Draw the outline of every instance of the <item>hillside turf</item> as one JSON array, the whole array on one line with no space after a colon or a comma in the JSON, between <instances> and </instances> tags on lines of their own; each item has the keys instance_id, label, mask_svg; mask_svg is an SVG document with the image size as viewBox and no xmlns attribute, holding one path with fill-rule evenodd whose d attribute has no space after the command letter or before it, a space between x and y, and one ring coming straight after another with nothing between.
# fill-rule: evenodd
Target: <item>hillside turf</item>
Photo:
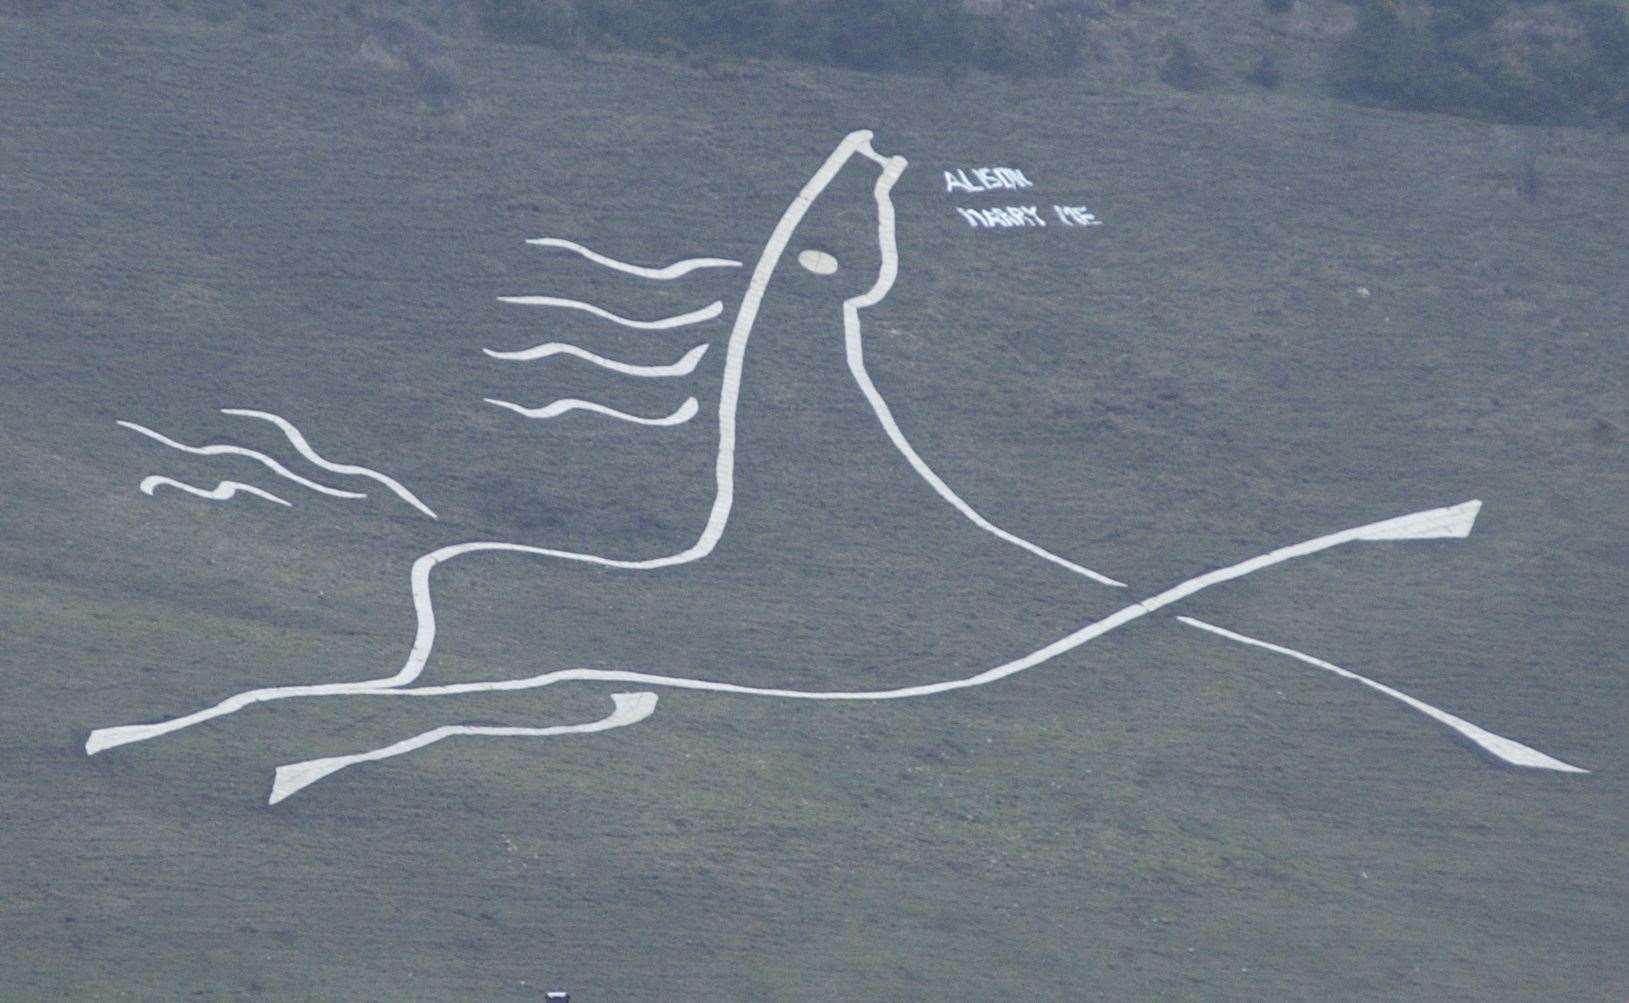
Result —
<instances>
[{"instance_id":1,"label":"hillside turf","mask_svg":"<svg viewBox=\"0 0 1629 1003\"><path fill-rule=\"evenodd\" d=\"M578 1000L1622 999L1627 991L1629 629L1628 137L1356 109L1309 97L1024 81L883 77L777 64L707 67L448 37L435 43L450 92L361 25L72 13L0 14L0 737L0 996L9 999L527 999L564 987ZM504 679L580 664L806 688L877 688L973 674L1202 570L1360 523L1479 497L1485 509L1467 541L1350 546L1194 596L1179 611L1318 655L1594 772L1581 778L1495 767L1422 717L1355 685L1154 616L998 685L915 701L818 706L663 690L653 719L628 730L555 739L462 739L339 774L272 808L264 803L276 765L383 745L444 723L577 724L610 712L608 684L459 698L293 700L86 758L90 729L179 715L253 686L375 678L397 670L413 638L407 566L432 547L491 538L636 558L683 549L707 517L725 324L643 333L495 298L556 294L649 318L739 299L745 269L648 284L522 242L557 235L645 265L700 254L754 261L783 208L844 134L862 127L911 164L896 189L902 267L889 299L864 314L868 366L905 432L944 479L999 525L1131 585L1111 591L1034 560L962 523L893 453L845 372L839 304L869 286L877 267L869 163L844 171L794 242L838 258L830 278L782 265L752 336L743 388L738 513L714 559L646 578L515 557L467 560L438 571L435 682ZM131 420L188 443L236 442L294 460L275 429L218 413L225 406L284 414L327 456L396 475L443 516L429 521L375 486L358 502L309 494L245 459L186 457L114 425ZM483 356L550 339L653 365L712 343L693 378L634 381L564 358L522 365ZM533 423L481 402L581 397L649 416L695 395L702 415L678 428L641 428L581 413ZM1084 205L1103 226L973 230L955 207ZM294 506L136 493L146 475L258 483ZM1021 169L1033 191L947 194L942 171L995 165Z\"/></svg>"}]
</instances>

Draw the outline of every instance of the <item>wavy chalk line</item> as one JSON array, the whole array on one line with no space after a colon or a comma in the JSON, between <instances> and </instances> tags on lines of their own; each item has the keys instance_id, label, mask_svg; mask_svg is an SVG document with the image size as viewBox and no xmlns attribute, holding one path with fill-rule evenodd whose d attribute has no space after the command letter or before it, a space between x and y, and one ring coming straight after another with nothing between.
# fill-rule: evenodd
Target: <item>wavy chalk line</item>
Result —
<instances>
[{"instance_id":1,"label":"wavy chalk line","mask_svg":"<svg viewBox=\"0 0 1629 1003\"><path fill-rule=\"evenodd\" d=\"M139 424L119 419L116 424L136 432L177 450L191 454L208 456L219 455L238 455L256 460L278 475L317 492L335 497L356 499L365 498L366 494L333 488L310 480L292 472L270 456L244 447L218 444L196 447L183 444Z\"/></svg>"},{"instance_id":2,"label":"wavy chalk line","mask_svg":"<svg viewBox=\"0 0 1629 1003\"><path fill-rule=\"evenodd\" d=\"M715 318L721 314L723 309L722 301L715 301L706 307L691 312L650 321L629 319L582 301L546 296L507 296L498 298L500 302L518 305L558 307L583 311L625 327L643 330L663 330L700 323Z\"/></svg>"},{"instance_id":3,"label":"wavy chalk line","mask_svg":"<svg viewBox=\"0 0 1629 1003\"><path fill-rule=\"evenodd\" d=\"M654 692L613 693L614 709L611 715L590 724L533 728L497 726L443 726L394 744L359 754L311 760L278 767L268 804L275 804L313 783L342 769L359 763L386 759L422 748L450 737L461 736L536 737L591 733L624 727L643 721L654 712L658 699Z\"/></svg>"},{"instance_id":4,"label":"wavy chalk line","mask_svg":"<svg viewBox=\"0 0 1629 1003\"><path fill-rule=\"evenodd\" d=\"M286 507L292 507L289 502L271 493L252 485L230 480L223 480L213 489L207 490L160 475L151 475L141 481L138 487L143 494L153 496L157 487L162 486L172 487L196 496L217 501L230 499L240 492L251 494Z\"/></svg>"},{"instance_id":5,"label":"wavy chalk line","mask_svg":"<svg viewBox=\"0 0 1629 1003\"><path fill-rule=\"evenodd\" d=\"M1290 560L1351 542L1405 539L1464 536L1480 505L1475 501L1352 528L1292 545L1190 579L1115 612L1026 655L971 676L900 688L858 691L810 691L747 686L723 682L620 670L566 669L520 679L408 688L422 673L434 644L436 629L429 579L430 572L439 564L465 554L488 551L515 552L585 561L605 566L640 570L677 564L671 557L642 561L623 561L503 543L472 543L443 548L417 560L412 571L413 592L420 632L405 664L394 676L369 681L262 688L245 692L188 715L154 723L100 729L91 733L85 751L91 755L118 745L150 739L240 710L255 703L300 697L335 695L426 696L535 689L569 681L616 682L752 696L825 701L876 701L912 698L987 685L1041 664L1202 589ZM1399 529L1413 535L1391 535Z\"/></svg>"},{"instance_id":6,"label":"wavy chalk line","mask_svg":"<svg viewBox=\"0 0 1629 1003\"><path fill-rule=\"evenodd\" d=\"M559 248L571 251L597 264L619 271L655 280L669 280L677 278L697 269L741 267L742 262L730 259L714 258L696 258L682 260L661 268L642 267L605 256L574 242L559 238L536 238L527 240L526 244Z\"/></svg>"},{"instance_id":7,"label":"wavy chalk line","mask_svg":"<svg viewBox=\"0 0 1629 1003\"><path fill-rule=\"evenodd\" d=\"M436 513L396 480L372 469L356 465L331 462L318 454L298 429L285 419L272 413L249 409L223 408L222 413L230 415L254 418L270 422L282 431L296 450L306 459L317 466L336 473L366 477L381 483L403 500L432 519L437 518Z\"/></svg>"},{"instance_id":8,"label":"wavy chalk line","mask_svg":"<svg viewBox=\"0 0 1629 1003\"><path fill-rule=\"evenodd\" d=\"M528 349L506 352L483 348L484 353L492 358L509 361L531 361L559 354L566 354L589 362L597 366L626 375L651 378L689 375L693 371L709 347L706 343L696 346L674 363L666 365L637 365L615 361L570 344L554 342L538 345Z\"/></svg>"},{"instance_id":9,"label":"wavy chalk line","mask_svg":"<svg viewBox=\"0 0 1629 1003\"><path fill-rule=\"evenodd\" d=\"M1261 648L1290 657L1374 689L1451 728L1497 758L1512 765L1573 773L1588 773L1588 771L1553 758L1516 741L1500 736L1395 689L1325 661L1295 650L1241 634L1186 616L1177 616L1180 622L1236 642Z\"/></svg>"},{"instance_id":10,"label":"wavy chalk line","mask_svg":"<svg viewBox=\"0 0 1629 1003\"><path fill-rule=\"evenodd\" d=\"M672 426L687 422L699 412L699 405L695 397L690 397L673 413L661 418L647 418L629 414L597 403L570 398L558 400L541 408L527 408L509 401L487 398L484 402L508 409L530 419L549 419L574 410L585 410L628 422L649 426Z\"/></svg>"}]
</instances>

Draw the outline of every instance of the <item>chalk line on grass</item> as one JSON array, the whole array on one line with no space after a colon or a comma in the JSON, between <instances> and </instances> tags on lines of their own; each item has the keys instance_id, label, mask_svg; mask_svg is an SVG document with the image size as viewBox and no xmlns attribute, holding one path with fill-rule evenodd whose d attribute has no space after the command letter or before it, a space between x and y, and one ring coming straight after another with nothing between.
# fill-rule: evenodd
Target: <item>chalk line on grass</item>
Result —
<instances>
[{"instance_id":1,"label":"chalk line on grass","mask_svg":"<svg viewBox=\"0 0 1629 1003\"><path fill-rule=\"evenodd\" d=\"M1378 528L1400 525L1447 527L1446 536L1458 531L1463 520L1445 521L1442 514L1475 505L1468 503L1446 509L1435 509L1318 537L1189 579L1121 609L1025 655L971 676L891 689L850 691L814 691L745 686L726 682L622 670L564 669L519 679L406 688L421 675L434 646L436 627L429 578L432 568L456 557L483 551L516 552L580 560L611 567L646 569L680 563L669 558L640 562L619 561L500 543L474 543L445 548L422 557L413 567L413 596L419 616L419 634L405 664L394 676L370 681L262 688L241 693L209 708L162 722L100 729L92 733L85 748L89 755L125 743L147 740L266 701L332 695L431 696L535 689L569 681L614 682L762 697L822 701L880 701L913 698L987 685L1039 665L1200 590L1287 561L1352 542L1399 538L1375 534Z\"/></svg>"},{"instance_id":2,"label":"chalk line on grass","mask_svg":"<svg viewBox=\"0 0 1629 1003\"><path fill-rule=\"evenodd\" d=\"M633 415L598 403L570 398L555 401L543 407L529 408L505 400L485 398L485 402L514 412L530 419L549 419L573 411L588 411L623 421L648 426L671 426L686 423L699 412L699 404L695 397L690 397L674 412L666 416L651 418Z\"/></svg>"},{"instance_id":3,"label":"chalk line on grass","mask_svg":"<svg viewBox=\"0 0 1629 1003\"><path fill-rule=\"evenodd\" d=\"M1251 637L1188 616L1177 616L1177 620L1187 625L1242 644L1253 646L1287 656L1336 675L1359 683L1396 700L1452 729L1501 761L1517 766L1571 773L1586 773L1590 771L1563 762L1513 740L1496 734L1393 688L1341 667L1299 651Z\"/></svg>"},{"instance_id":4,"label":"chalk line on grass","mask_svg":"<svg viewBox=\"0 0 1629 1003\"><path fill-rule=\"evenodd\" d=\"M707 343L695 346L677 361L666 365L637 365L613 360L570 344L552 342L517 351L502 351L483 349L484 353L492 358L509 361L532 361L560 354L568 355L584 360L602 368L625 375L646 378L657 378L688 375L693 371L709 347Z\"/></svg>"},{"instance_id":5,"label":"chalk line on grass","mask_svg":"<svg viewBox=\"0 0 1629 1003\"><path fill-rule=\"evenodd\" d=\"M150 739L241 710L258 702L294 697L356 693L405 686L419 678L433 649L437 628L430 582L431 571L446 561L478 552L505 552L559 559L625 570L656 570L703 559L715 549L726 528L733 505L737 432L736 418L747 347L762 301L789 242L814 202L856 153L882 167L872 192L878 211L878 239L882 265L870 290L844 302L845 337L851 346L850 367L864 375L863 358L857 361L852 347L861 336L858 311L883 300L897 279L898 257L891 189L908 164L904 157L882 157L871 148L872 132L863 129L846 135L785 209L757 261L733 323L727 347L719 406L719 434L715 465L715 498L696 543L679 552L638 561L506 542L475 542L444 547L419 557L409 574L417 626L414 642L403 666L391 676L355 682L261 688L240 693L198 711L160 722L99 729L92 733L85 748L90 755L126 743ZM885 405L877 409L881 396L872 385L866 394L896 449L903 453L920 476L926 470L936 491L981 529L1088 577L1103 578L990 524L935 475L910 446ZM1010 671L1036 664L1089 638L1083 638L1066 647L1042 649L1041 656ZM725 692L749 692L725 687ZM805 695L816 700L833 697Z\"/></svg>"},{"instance_id":6,"label":"chalk line on grass","mask_svg":"<svg viewBox=\"0 0 1629 1003\"><path fill-rule=\"evenodd\" d=\"M888 190L906 163L904 158L883 159L867 147L861 152L884 166L884 176L878 180L876 192L879 240L882 250L881 276L872 290L843 304L846 358L852 375L895 448L923 480L973 524L994 536L1074 573L1111 587L1126 587L1124 583L1071 561L993 524L974 509L940 478L908 441L865 366L860 311L881 301L893 286L898 271L898 253L895 229L895 211ZM890 165L896 165L892 178L888 173Z\"/></svg>"},{"instance_id":7,"label":"chalk line on grass","mask_svg":"<svg viewBox=\"0 0 1629 1003\"><path fill-rule=\"evenodd\" d=\"M142 480L138 487L143 494L153 496L157 487L164 486L171 487L201 498L220 501L231 499L241 492L256 496L286 507L292 507L289 502L278 496L255 486L236 481L226 480L220 481L214 489L207 490L161 475L151 475Z\"/></svg>"},{"instance_id":8,"label":"chalk line on grass","mask_svg":"<svg viewBox=\"0 0 1629 1003\"><path fill-rule=\"evenodd\" d=\"M621 670L563 669L520 679L415 687L433 650L437 631L430 577L436 566L473 553L502 552L553 558L624 570L655 570L699 560L712 552L725 531L733 505L736 419L746 348L762 299L793 234L814 201L855 153L882 167L874 188L881 266L870 290L843 302L844 339L849 370L894 447L924 481L976 527L1056 565L1103 584L1124 588L1124 584L1059 556L990 522L950 488L912 447L865 368L860 312L886 297L897 277L898 257L891 189L907 165L904 157L883 157L870 148L871 132L862 130L847 135L784 211L758 259L729 335L720 400L714 501L696 542L682 551L648 559L627 560L506 542L476 542L443 547L418 558L410 577L417 627L413 646L400 669L391 676L354 682L260 688L240 693L203 710L162 722L98 729L86 743L87 754L173 732L266 701L332 695L427 697L465 693L529 690L569 681L614 682L750 696L819 701L881 701L913 698L986 685L1041 664L1201 590L1287 561L1351 542L1462 538L1471 531L1481 502L1473 501L1366 524L1294 544L1194 577L1120 609L1023 656L970 676L883 690L813 691L746 686L727 682ZM456 734L564 734L556 729L465 728L452 725L367 753L284 767L274 788L273 802L349 764L401 754ZM721 303L691 314L654 321L629 321L587 303L545 297L503 297L504 302L577 308L631 327L650 329L679 326L719 315ZM533 412L505 401L488 401L527 414L562 413L568 404L608 413L611 409L578 401L562 401ZM805 255L803 265L818 274L834 273L836 262ZM654 694L619 695L650 698L627 709L631 722L649 714Z\"/></svg>"},{"instance_id":9,"label":"chalk line on grass","mask_svg":"<svg viewBox=\"0 0 1629 1003\"><path fill-rule=\"evenodd\" d=\"M643 721L654 713L658 700L657 695L649 692L613 693L614 711L605 718L589 724L532 728L522 727L456 725L439 727L393 744L358 754L310 760L278 767L268 803L276 804L302 789L344 768L366 762L379 761L419 749L451 737L462 736L519 737L550 737L571 734L585 734L625 727Z\"/></svg>"},{"instance_id":10,"label":"chalk line on grass","mask_svg":"<svg viewBox=\"0 0 1629 1003\"><path fill-rule=\"evenodd\" d=\"M146 427L130 421L120 420L115 423L170 447L189 454L206 456L231 455L243 456L255 460L265 466L275 474L316 492L335 497L355 499L365 498L366 494L329 487L296 474L270 456L254 450L232 445L218 444L196 447L184 444Z\"/></svg>"},{"instance_id":11,"label":"chalk line on grass","mask_svg":"<svg viewBox=\"0 0 1629 1003\"><path fill-rule=\"evenodd\" d=\"M89 755L126 743L147 740L238 711L257 702L291 696L349 693L408 684L419 676L433 647L437 626L429 584L430 571L443 562L470 553L486 551L519 553L629 570L651 570L679 565L707 557L716 547L728 523L734 500L737 407L747 344L768 286L791 238L816 199L857 150L870 148L871 131L849 133L837 146L782 213L756 263L734 321L727 346L718 416L718 446L714 465L715 497L696 542L679 552L642 560L622 560L591 554L500 542L482 542L445 547L421 556L411 568L410 583L417 625L413 646L402 668L390 676L358 682L255 689L238 694L200 711L155 723L98 729L89 736L85 749ZM894 158L893 177L905 166L904 158Z\"/></svg>"},{"instance_id":12,"label":"chalk line on grass","mask_svg":"<svg viewBox=\"0 0 1629 1003\"><path fill-rule=\"evenodd\" d=\"M990 524L941 480L912 448L864 368L859 311L883 300L897 279L898 251L890 190L908 164L903 157L882 157L870 148L871 132L859 131L847 135L783 213L756 265L729 339L720 404L715 500L697 543L675 554L643 560L627 560L505 542L475 542L440 548L417 559L409 575L418 629L405 664L392 676L355 682L261 688L240 693L207 708L162 722L101 729L91 735L86 751L93 753L121 744L149 739L240 710L257 702L295 697L355 693L407 686L419 678L434 647L437 628L429 575L441 563L478 552L505 552L555 558L627 570L654 570L694 561L711 553L723 535L733 503L736 415L747 344L760 305L778 263L802 217L840 169L857 152L883 167L874 187L881 266L871 289L843 303L844 329L850 369L896 448L937 492L980 529L1090 578L1114 582ZM550 682L577 679L633 680L725 692L806 699L896 699L985 684L1050 659L1190 592L1271 564L1402 524L1421 525L1444 518L1445 509L1362 527L1281 550L1246 563L1250 567L1217 570L1124 609L1024 657L969 678L889 691L862 693L822 693L758 689L727 684L624 673L582 675L589 670L564 670L546 677ZM1474 518L1475 503L1457 508ZM512 682L493 687L515 688Z\"/></svg>"},{"instance_id":13,"label":"chalk line on grass","mask_svg":"<svg viewBox=\"0 0 1629 1003\"><path fill-rule=\"evenodd\" d=\"M723 309L722 301L716 301L703 308L687 313L651 320L640 320L627 318L586 302L558 297L526 295L497 297L500 302L516 305L554 307L582 311L625 327L641 330L664 330L701 323L719 316Z\"/></svg>"},{"instance_id":14,"label":"chalk line on grass","mask_svg":"<svg viewBox=\"0 0 1629 1003\"><path fill-rule=\"evenodd\" d=\"M673 280L698 269L717 268L737 268L742 266L742 262L731 259L707 257L680 260L664 267L654 268L635 265L606 256L570 240L546 237L529 239L525 242L530 245L565 249L599 265L618 271L654 280Z\"/></svg>"},{"instance_id":15,"label":"chalk line on grass","mask_svg":"<svg viewBox=\"0 0 1629 1003\"><path fill-rule=\"evenodd\" d=\"M248 417L269 422L281 430L296 450L311 463L323 469L337 473L365 477L382 484L411 506L433 519L437 518L436 513L398 481L375 470L357 465L337 463L328 460L317 453L304 436L293 424L276 414L258 410L234 408L223 408L222 413L235 416Z\"/></svg>"}]
</instances>

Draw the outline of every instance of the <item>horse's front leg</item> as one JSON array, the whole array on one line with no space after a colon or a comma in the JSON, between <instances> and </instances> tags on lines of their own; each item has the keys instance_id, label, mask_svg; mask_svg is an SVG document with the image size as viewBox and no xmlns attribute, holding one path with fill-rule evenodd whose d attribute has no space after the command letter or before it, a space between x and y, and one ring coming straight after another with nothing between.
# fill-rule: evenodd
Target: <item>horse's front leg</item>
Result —
<instances>
[{"instance_id":1,"label":"horse's front leg","mask_svg":"<svg viewBox=\"0 0 1629 1003\"><path fill-rule=\"evenodd\" d=\"M607 717L586 724L543 727L520 727L477 725L444 725L392 744L361 753L309 760L278 767L268 803L275 804L337 771L356 764L392 758L456 736L515 737L547 737L604 731L635 724L651 716L657 704L657 694L648 692L613 693L614 709ZM416 692L410 689L382 689L370 692L379 696L411 696Z\"/></svg>"}]
</instances>

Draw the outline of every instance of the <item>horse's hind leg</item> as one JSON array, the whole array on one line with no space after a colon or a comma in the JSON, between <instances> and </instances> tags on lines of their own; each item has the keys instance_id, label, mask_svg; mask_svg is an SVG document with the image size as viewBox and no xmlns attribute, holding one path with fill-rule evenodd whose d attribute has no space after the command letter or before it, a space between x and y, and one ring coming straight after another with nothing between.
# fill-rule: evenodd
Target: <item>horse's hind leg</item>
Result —
<instances>
[{"instance_id":1,"label":"horse's hind leg","mask_svg":"<svg viewBox=\"0 0 1629 1003\"><path fill-rule=\"evenodd\" d=\"M86 755L95 755L104 750L126 744L148 740L233 713L259 703L293 698L368 693L384 688L391 680L386 679L371 682L322 684L262 688L243 692L198 711L155 723L102 728L91 731L85 746Z\"/></svg>"},{"instance_id":2,"label":"horse's hind leg","mask_svg":"<svg viewBox=\"0 0 1629 1003\"><path fill-rule=\"evenodd\" d=\"M525 737L544 737L605 731L637 723L649 717L655 710L658 696L653 692L613 693L614 711L608 716L592 723L536 728L494 726L452 725L439 727L390 745L351 755L313 759L277 768L269 803L275 804L308 786L344 768L360 763L386 759L416 750L454 736ZM380 690L379 695L390 694L391 690Z\"/></svg>"},{"instance_id":3,"label":"horse's hind leg","mask_svg":"<svg viewBox=\"0 0 1629 1003\"><path fill-rule=\"evenodd\" d=\"M1358 683L1391 698L1444 725L1499 761L1512 766L1551 770L1566 773L1586 773L1590 771L1564 762L1516 741L1492 732L1400 691L1354 672L1300 651L1245 635L1188 616L1178 616L1179 622L1238 643L1271 651Z\"/></svg>"},{"instance_id":4,"label":"horse's hind leg","mask_svg":"<svg viewBox=\"0 0 1629 1003\"><path fill-rule=\"evenodd\" d=\"M432 652L436 635L436 623L429 581L430 572L440 563L458 555L462 548L448 547L426 554L414 562L410 577L417 626L413 645L403 665L392 676L351 682L263 687L241 692L197 711L158 722L101 728L91 732L85 746L86 755L94 755L109 748L152 739L242 710L255 704L296 698L364 693L410 685L421 674Z\"/></svg>"}]
</instances>

